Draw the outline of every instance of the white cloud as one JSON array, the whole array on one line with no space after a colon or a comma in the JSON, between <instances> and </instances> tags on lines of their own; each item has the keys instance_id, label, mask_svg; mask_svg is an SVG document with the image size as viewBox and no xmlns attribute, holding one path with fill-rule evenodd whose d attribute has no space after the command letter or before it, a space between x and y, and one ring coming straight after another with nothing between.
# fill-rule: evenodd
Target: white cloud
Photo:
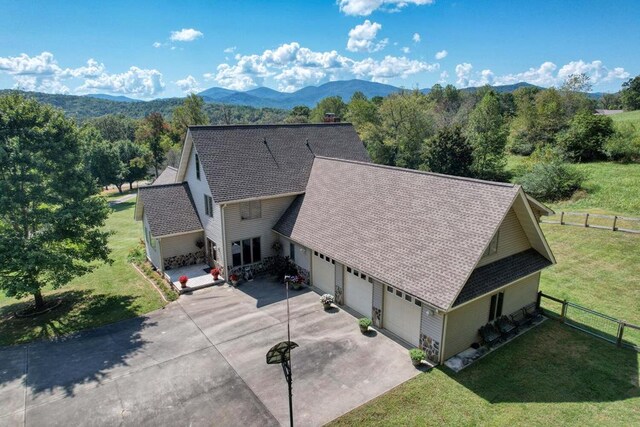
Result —
<instances>
[{"instance_id":1,"label":"white cloud","mask_svg":"<svg viewBox=\"0 0 640 427\"><path fill-rule=\"evenodd\" d=\"M471 64L465 63L456 65L457 84L461 87L474 86L480 86L485 84L500 85L514 84L520 82L525 82L543 87L560 86L569 75L583 73L589 76L593 85L619 80L626 79L631 75L621 67L610 69L603 64L599 59L589 63L581 60L570 62L559 68L554 62L546 61L538 67L532 67L525 71L516 73L511 73L497 76L489 69L483 70L479 73L473 73Z\"/></svg>"},{"instance_id":2,"label":"white cloud","mask_svg":"<svg viewBox=\"0 0 640 427\"><path fill-rule=\"evenodd\" d=\"M410 48L405 46L406 47L402 47L401 49L403 53L407 54L411 52Z\"/></svg>"},{"instance_id":3,"label":"white cloud","mask_svg":"<svg viewBox=\"0 0 640 427\"><path fill-rule=\"evenodd\" d=\"M155 48L160 48L162 45L162 43L155 41L157 42L155 42L151 45Z\"/></svg>"},{"instance_id":4,"label":"white cloud","mask_svg":"<svg viewBox=\"0 0 640 427\"><path fill-rule=\"evenodd\" d=\"M104 73L97 77L85 80L84 84L77 89L81 92L85 91L89 92L98 90L124 94L135 95L143 97L155 96L164 90L165 85L163 81L163 77L161 73L154 69L143 69L133 66L129 70L123 73L112 74Z\"/></svg>"},{"instance_id":5,"label":"white cloud","mask_svg":"<svg viewBox=\"0 0 640 427\"><path fill-rule=\"evenodd\" d=\"M203 37L203 33L193 28L187 29L182 29L178 31L172 31L171 33L170 40L173 41L188 42L193 41L199 38Z\"/></svg>"},{"instance_id":6,"label":"white cloud","mask_svg":"<svg viewBox=\"0 0 640 427\"><path fill-rule=\"evenodd\" d=\"M24 53L16 57L0 57L0 71L4 71L13 75L52 75L60 73L62 70L58 65L52 53L45 51L38 55L31 57Z\"/></svg>"},{"instance_id":7,"label":"white cloud","mask_svg":"<svg viewBox=\"0 0 640 427\"><path fill-rule=\"evenodd\" d=\"M388 41L387 39L383 40L381 48L380 43L376 44L375 41L377 33L382 27L381 24L367 20L365 20L363 24L357 25L349 31L349 38L347 44L347 50L354 52L368 51L370 52L378 50L384 47Z\"/></svg>"},{"instance_id":8,"label":"white cloud","mask_svg":"<svg viewBox=\"0 0 640 427\"><path fill-rule=\"evenodd\" d=\"M445 58L448 54L447 50L443 50L438 52L435 54L435 59L437 60L441 60Z\"/></svg>"},{"instance_id":9,"label":"white cloud","mask_svg":"<svg viewBox=\"0 0 640 427\"><path fill-rule=\"evenodd\" d=\"M230 46L232 47L228 47L223 50L224 53L230 53L228 54L235 52L235 51L237 47L235 46Z\"/></svg>"},{"instance_id":10,"label":"white cloud","mask_svg":"<svg viewBox=\"0 0 640 427\"><path fill-rule=\"evenodd\" d=\"M421 41L421 37L419 33L414 33L412 37L412 39L414 42L415 43L419 43Z\"/></svg>"},{"instance_id":11,"label":"white cloud","mask_svg":"<svg viewBox=\"0 0 640 427\"><path fill-rule=\"evenodd\" d=\"M49 78L41 76L29 75L18 75L14 76L14 89L29 91L34 91L50 93L70 94L70 89L57 78Z\"/></svg>"},{"instance_id":12,"label":"white cloud","mask_svg":"<svg viewBox=\"0 0 640 427\"><path fill-rule=\"evenodd\" d=\"M395 78L405 78L416 73L436 71L440 65L401 57L387 56L381 60L368 58L358 61L334 51L315 51L301 46L296 41L272 49L265 50L262 54L236 55L234 64L224 63L219 65L215 73L205 73L204 78L208 80L214 80L222 87L237 90L245 90L264 84L265 79L271 78L278 83L278 89L285 91L292 91L309 84L316 84L328 81L357 77L377 81L385 81Z\"/></svg>"},{"instance_id":13,"label":"white cloud","mask_svg":"<svg viewBox=\"0 0 640 427\"><path fill-rule=\"evenodd\" d=\"M341 12L347 15L367 16L379 9L383 11L392 12L397 12L401 9L411 4L414 5L421 5L432 4L436 0L336 0Z\"/></svg>"},{"instance_id":14,"label":"white cloud","mask_svg":"<svg viewBox=\"0 0 640 427\"><path fill-rule=\"evenodd\" d=\"M445 70L440 73L440 78L439 83L446 83L449 76L448 72Z\"/></svg>"},{"instance_id":15,"label":"white cloud","mask_svg":"<svg viewBox=\"0 0 640 427\"><path fill-rule=\"evenodd\" d=\"M185 78L177 81L175 83L183 92L188 93L197 93L202 91L197 80L191 75L189 75Z\"/></svg>"}]
</instances>

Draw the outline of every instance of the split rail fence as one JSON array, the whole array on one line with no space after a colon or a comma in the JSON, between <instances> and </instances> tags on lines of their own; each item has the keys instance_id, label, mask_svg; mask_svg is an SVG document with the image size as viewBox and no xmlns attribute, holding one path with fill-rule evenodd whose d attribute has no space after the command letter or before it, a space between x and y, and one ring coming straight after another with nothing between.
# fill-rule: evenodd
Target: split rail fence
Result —
<instances>
[{"instance_id":1,"label":"split rail fence","mask_svg":"<svg viewBox=\"0 0 640 427\"><path fill-rule=\"evenodd\" d=\"M543 310L544 314L577 329L617 345L619 347L625 347L640 351L640 326L629 323L595 311L585 307L539 292L538 295L538 306Z\"/></svg>"},{"instance_id":2,"label":"split rail fence","mask_svg":"<svg viewBox=\"0 0 640 427\"><path fill-rule=\"evenodd\" d=\"M640 233L640 218L629 217L623 216L573 212L565 212L563 211L551 216L541 218L541 222L545 223L565 225L575 226L625 232L630 233Z\"/></svg>"}]
</instances>

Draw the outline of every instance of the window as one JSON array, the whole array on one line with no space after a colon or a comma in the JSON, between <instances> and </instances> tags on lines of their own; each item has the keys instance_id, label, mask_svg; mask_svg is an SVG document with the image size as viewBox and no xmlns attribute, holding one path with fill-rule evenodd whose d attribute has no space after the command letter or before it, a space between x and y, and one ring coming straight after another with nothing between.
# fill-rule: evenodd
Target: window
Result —
<instances>
[{"instance_id":1,"label":"window","mask_svg":"<svg viewBox=\"0 0 640 427\"><path fill-rule=\"evenodd\" d=\"M386 286L387 292L392 293L393 293L393 288L391 286L387 286L387 288Z\"/></svg>"},{"instance_id":2,"label":"window","mask_svg":"<svg viewBox=\"0 0 640 427\"><path fill-rule=\"evenodd\" d=\"M347 272L350 273L352 272L352 269L349 267L347 267Z\"/></svg>"},{"instance_id":3,"label":"window","mask_svg":"<svg viewBox=\"0 0 640 427\"><path fill-rule=\"evenodd\" d=\"M241 219L244 220L256 219L261 218L261 200L246 202L240 204Z\"/></svg>"},{"instance_id":4,"label":"window","mask_svg":"<svg viewBox=\"0 0 640 427\"><path fill-rule=\"evenodd\" d=\"M205 210L205 214L210 217L213 217L213 204L212 197L207 195L204 195Z\"/></svg>"},{"instance_id":5,"label":"window","mask_svg":"<svg viewBox=\"0 0 640 427\"><path fill-rule=\"evenodd\" d=\"M396 290L395 292L396 296L402 297L403 294L402 293L400 290Z\"/></svg>"},{"instance_id":6,"label":"window","mask_svg":"<svg viewBox=\"0 0 640 427\"><path fill-rule=\"evenodd\" d=\"M295 262L295 245L292 243L290 243L289 247L290 259Z\"/></svg>"},{"instance_id":7,"label":"window","mask_svg":"<svg viewBox=\"0 0 640 427\"><path fill-rule=\"evenodd\" d=\"M320 254L320 259L324 260L325 258L323 254Z\"/></svg>"},{"instance_id":8,"label":"window","mask_svg":"<svg viewBox=\"0 0 640 427\"><path fill-rule=\"evenodd\" d=\"M261 241L260 237L254 237L256 238L246 239L239 241L232 242L232 263L234 267L255 263L261 261Z\"/></svg>"},{"instance_id":9,"label":"window","mask_svg":"<svg viewBox=\"0 0 640 427\"><path fill-rule=\"evenodd\" d=\"M366 279L366 275L362 273L360 275L361 280L362 279Z\"/></svg>"},{"instance_id":10,"label":"window","mask_svg":"<svg viewBox=\"0 0 640 427\"><path fill-rule=\"evenodd\" d=\"M410 295L406 294L405 295L405 300L410 302L412 301L412 297Z\"/></svg>"},{"instance_id":11,"label":"window","mask_svg":"<svg viewBox=\"0 0 640 427\"><path fill-rule=\"evenodd\" d=\"M315 257L319 256L318 252L316 251L314 251L314 256L317 256Z\"/></svg>"},{"instance_id":12,"label":"window","mask_svg":"<svg viewBox=\"0 0 640 427\"><path fill-rule=\"evenodd\" d=\"M503 305L504 293L500 292L491 297L490 305L489 322L490 322L502 316L502 309Z\"/></svg>"},{"instance_id":13,"label":"window","mask_svg":"<svg viewBox=\"0 0 640 427\"><path fill-rule=\"evenodd\" d=\"M195 155L195 162L196 174L196 178L199 180L201 180L200 166L199 157L197 153Z\"/></svg>"},{"instance_id":14,"label":"window","mask_svg":"<svg viewBox=\"0 0 640 427\"><path fill-rule=\"evenodd\" d=\"M416 305L420 307L422 306L422 305L421 301L420 301L416 299L414 299L415 306Z\"/></svg>"},{"instance_id":15,"label":"window","mask_svg":"<svg viewBox=\"0 0 640 427\"><path fill-rule=\"evenodd\" d=\"M356 277L359 276L359 271L355 270L353 270L353 273Z\"/></svg>"},{"instance_id":16,"label":"window","mask_svg":"<svg viewBox=\"0 0 640 427\"><path fill-rule=\"evenodd\" d=\"M491 241L489 245L485 251L483 256L488 256L493 255L497 253L498 248L499 230L494 236Z\"/></svg>"}]
</instances>

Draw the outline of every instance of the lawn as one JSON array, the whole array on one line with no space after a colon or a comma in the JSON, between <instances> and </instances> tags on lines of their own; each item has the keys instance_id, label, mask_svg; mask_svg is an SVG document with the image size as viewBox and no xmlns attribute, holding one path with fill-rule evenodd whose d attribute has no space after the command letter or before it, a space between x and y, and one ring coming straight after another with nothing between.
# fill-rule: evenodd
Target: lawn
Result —
<instances>
[{"instance_id":1,"label":"lawn","mask_svg":"<svg viewBox=\"0 0 640 427\"><path fill-rule=\"evenodd\" d=\"M615 123L625 122L629 122L637 126L640 126L640 109L635 111L630 111L622 113L609 116Z\"/></svg>"},{"instance_id":2,"label":"lawn","mask_svg":"<svg viewBox=\"0 0 640 427\"><path fill-rule=\"evenodd\" d=\"M13 313L31 303L31 296L20 300L6 297L0 291L0 345L23 343L40 338L50 338L137 316L161 307L164 303L160 296L150 284L133 269L126 259L130 248L134 247L141 237L141 226L132 218L136 199L132 199L115 207L106 224L106 228L115 232L110 238L112 265L102 265L93 272L73 280L68 285L56 290L45 290L45 298L63 297L63 304L51 313L33 318L19 319L14 317ZM122 196L113 193L108 197L111 201Z\"/></svg>"}]
</instances>

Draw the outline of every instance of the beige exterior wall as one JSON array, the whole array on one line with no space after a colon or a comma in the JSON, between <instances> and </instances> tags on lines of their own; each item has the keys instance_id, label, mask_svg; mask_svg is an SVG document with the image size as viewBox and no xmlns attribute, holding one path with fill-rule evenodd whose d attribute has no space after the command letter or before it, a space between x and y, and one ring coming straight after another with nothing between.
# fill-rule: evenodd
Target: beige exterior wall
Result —
<instances>
[{"instance_id":1,"label":"beige exterior wall","mask_svg":"<svg viewBox=\"0 0 640 427\"><path fill-rule=\"evenodd\" d=\"M295 259L294 261L296 265L309 272L311 271L311 261L312 251L302 246L294 243L295 249ZM283 256L287 256L291 257L290 249L290 245L291 241L281 236L276 235L274 239L279 239L283 246Z\"/></svg>"},{"instance_id":2,"label":"beige exterior wall","mask_svg":"<svg viewBox=\"0 0 640 427\"><path fill-rule=\"evenodd\" d=\"M224 221L226 237L226 253L230 255L226 265L231 267L231 248L232 242L244 239L259 237L261 238L261 253L263 258L269 256L273 256L272 243L279 238L272 230L273 227L295 198L295 196L287 196L261 200L261 218L246 220L241 219L239 203L233 203L225 205L224 210ZM296 258L303 253L297 252Z\"/></svg>"},{"instance_id":3,"label":"beige exterior wall","mask_svg":"<svg viewBox=\"0 0 640 427\"><path fill-rule=\"evenodd\" d=\"M443 356L444 360L468 348L471 344L480 340L478 333L479 328L488 322L491 296L500 291L504 292L503 308L502 314L507 315L537 300L540 272L530 276L515 282L505 288L486 295L451 311L447 314L444 351Z\"/></svg>"},{"instance_id":4,"label":"beige exterior wall","mask_svg":"<svg viewBox=\"0 0 640 427\"><path fill-rule=\"evenodd\" d=\"M147 216L143 214L143 234L145 242L146 253L147 257L150 261L158 270L162 270L162 265L160 251L160 244L158 240L152 237L150 241L149 238L150 234L148 231L150 230L148 223Z\"/></svg>"},{"instance_id":5,"label":"beige exterior wall","mask_svg":"<svg viewBox=\"0 0 640 427\"><path fill-rule=\"evenodd\" d=\"M213 217L210 217L205 214L205 208L204 195L211 195L203 168L201 167L200 181L197 178L195 164L195 159L196 149L193 145L189 154L185 174L185 181L187 181L195 203L196 209L204 228L206 237L214 241L219 249L223 247L222 230L222 218L220 205L214 203L214 208ZM218 257L224 258L224 254L219 251ZM220 260L223 266L226 264ZM170 256L163 253L165 257Z\"/></svg>"},{"instance_id":6,"label":"beige exterior wall","mask_svg":"<svg viewBox=\"0 0 640 427\"><path fill-rule=\"evenodd\" d=\"M165 259L170 257L192 253L196 252L200 250L196 245L197 240L202 239L202 231L169 237L161 238L160 242L162 246L162 255Z\"/></svg>"},{"instance_id":7,"label":"beige exterior wall","mask_svg":"<svg viewBox=\"0 0 640 427\"><path fill-rule=\"evenodd\" d=\"M496 253L485 257L481 259L477 266L479 267L509 256L526 250L531 248L531 244L522 226L518 216L513 208L511 208L499 228L498 245ZM525 222L531 222L530 220Z\"/></svg>"}]
</instances>

